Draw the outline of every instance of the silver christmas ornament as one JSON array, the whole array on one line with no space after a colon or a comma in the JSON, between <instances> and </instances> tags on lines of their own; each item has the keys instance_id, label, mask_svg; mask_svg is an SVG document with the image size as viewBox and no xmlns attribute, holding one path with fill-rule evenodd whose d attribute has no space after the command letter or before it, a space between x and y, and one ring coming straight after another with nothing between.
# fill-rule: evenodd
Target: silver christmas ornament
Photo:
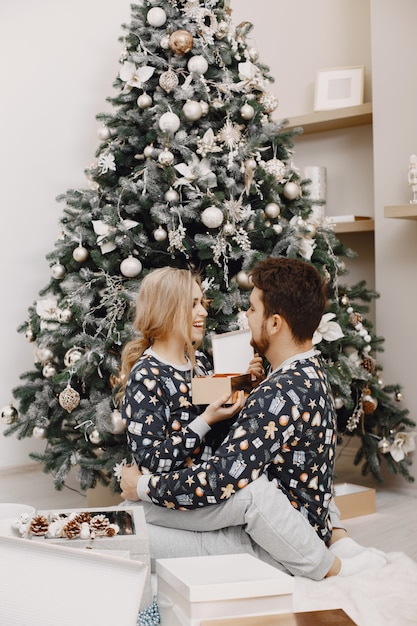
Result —
<instances>
[{"instance_id":1,"label":"silver christmas ornament","mask_svg":"<svg viewBox=\"0 0 417 626\"><path fill-rule=\"evenodd\" d=\"M200 104L202 112L202 116L204 116L208 114L209 110L209 104L205 101L200 101Z\"/></svg>"},{"instance_id":2,"label":"silver christmas ornament","mask_svg":"<svg viewBox=\"0 0 417 626\"><path fill-rule=\"evenodd\" d=\"M164 197L167 202L171 202L173 203L178 202L179 198L179 194L178 193L175 189L171 188L169 188L166 192L164 196Z\"/></svg>"},{"instance_id":3,"label":"silver christmas ornament","mask_svg":"<svg viewBox=\"0 0 417 626\"><path fill-rule=\"evenodd\" d=\"M184 117L189 121L195 121L199 120L202 116L202 110L201 105L198 101L189 100L184 104L183 109Z\"/></svg>"},{"instance_id":4,"label":"silver christmas ornament","mask_svg":"<svg viewBox=\"0 0 417 626\"><path fill-rule=\"evenodd\" d=\"M121 414L119 410L115 409L116 410L113 410L111 414L110 427L111 428L110 432L115 435L124 433L125 428L125 424L122 418Z\"/></svg>"},{"instance_id":5,"label":"silver christmas ornament","mask_svg":"<svg viewBox=\"0 0 417 626\"><path fill-rule=\"evenodd\" d=\"M30 327L29 326L25 332L25 339L29 342L33 342L35 339L35 333L34 333L32 328Z\"/></svg>"},{"instance_id":6,"label":"silver christmas ornament","mask_svg":"<svg viewBox=\"0 0 417 626\"><path fill-rule=\"evenodd\" d=\"M54 365L51 363L47 363L43 368L42 373L45 378L49 379L53 377L56 373L56 369Z\"/></svg>"},{"instance_id":7,"label":"silver christmas ornament","mask_svg":"<svg viewBox=\"0 0 417 626\"><path fill-rule=\"evenodd\" d=\"M66 269L62 264L58 263L54 264L51 268L51 274L53 278L59 280L63 279L66 273Z\"/></svg>"},{"instance_id":8,"label":"silver christmas ornament","mask_svg":"<svg viewBox=\"0 0 417 626\"><path fill-rule=\"evenodd\" d=\"M344 406L344 402L343 402L342 398L338 397L335 397L335 407L336 409L340 409Z\"/></svg>"},{"instance_id":9,"label":"silver christmas ornament","mask_svg":"<svg viewBox=\"0 0 417 626\"><path fill-rule=\"evenodd\" d=\"M265 92L260 95L258 101L263 107L264 111L268 114L273 112L277 108L279 103L278 99L275 95L270 92Z\"/></svg>"},{"instance_id":10,"label":"silver christmas ornament","mask_svg":"<svg viewBox=\"0 0 417 626\"><path fill-rule=\"evenodd\" d=\"M167 112L162 114L159 120L158 124L160 129L165 132L174 133L179 129L180 125L180 119L175 113L171 112Z\"/></svg>"},{"instance_id":11,"label":"silver christmas ornament","mask_svg":"<svg viewBox=\"0 0 417 626\"><path fill-rule=\"evenodd\" d=\"M60 311L59 312L58 317L60 322L63 323L67 323L71 321L72 317L72 311L69 309L64 309Z\"/></svg>"},{"instance_id":12,"label":"silver christmas ornament","mask_svg":"<svg viewBox=\"0 0 417 626\"><path fill-rule=\"evenodd\" d=\"M169 37L166 35L165 35L161 37L160 42L160 46L163 50L167 50L169 47Z\"/></svg>"},{"instance_id":13,"label":"silver christmas ornament","mask_svg":"<svg viewBox=\"0 0 417 626\"><path fill-rule=\"evenodd\" d=\"M96 428L94 428L89 435L89 440L95 445L99 445L101 441L101 436L99 432Z\"/></svg>"},{"instance_id":14,"label":"silver christmas ornament","mask_svg":"<svg viewBox=\"0 0 417 626\"><path fill-rule=\"evenodd\" d=\"M32 433L33 437L40 440L48 438L47 437L47 428L43 426L35 426Z\"/></svg>"},{"instance_id":15,"label":"silver christmas ornament","mask_svg":"<svg viewBox=\"0 0 417 626\"><path fill-rule=\"evenodd\" d=\"M152 26L157 28L163 26L167 20L167 16L165 11L160 7L152 7L148 12L146 18L147 22Z\"/></svg>"},{"instance_id":16,"label":"silver christmas ornament","mask_svg":"<svg viewBox=\"0 0 417 626\"><path fill-rule=\"evenodd\" d=\"M128 278L134 278L140 274L142 270L142 264L138 258L131 256L122 261L120 265L120 270L123 275Z\"/></svg>"},{"instance_id":17,"label":"silver christmas ornament","mask_svg":"<svg viewBox=\"0 0 417 626\"><path fill-rule=\"evenodd\" d=\"M223 39L227 34L229 30L229 27L227 22L226 21L222 21L218 23L218 25L216 33L216 37L219 39Z\"/></svg>"},{"instance_id":18,"label":"silver christmas ornament","mask_svg":"<svg viewBox=\"0 0 417 626\"><path fill-rule=\"evenodd\" d=\"M290 181L284 185L283 189L283 193L286 198L290 200L295 200L300 194L300 188L298 184L294 182Z\"/></svg>"},{"instance_id":19,"label":"silver christmas ornament","mask_svg":"<svg viewBox=\"0 0 417 626\"><path fill-rule=\"evenodd\" d=\"M202 75L206 73L208 69L208 63L206 59L201 55L195 55L188 60L187 66L188 70L192 73L198 75Z\"/></svg>"},{"instance_id":20,"label":"silver christmas ornament","mask_svg":"<svg viewBox=\"0 0 417 626\"><path fill-rule=\"evenodd\" d=\"M142 93L137 99L137 105L142 109L146 109L151 107L153 103L151 96L146 93Z\"/></svg>"},{"instance_id":21,"label":"silver christmas ornament","mask_svg":"<svg viewBox=\"0 0 417 626\"><path fill-rule=\"evenodd\" d=\"M218 207L214 206L210 206L205 209L202 213L201 218L203 224L208 228L212 229L217 228L222 224L224 217L223 213Z\"/></svg>"},{"instance_id":22,"label":"silver christmas ornament","mask_svg":"<svg viewBox=\"0 0 417 626\"><path fill-rule=\"evenodd\" d=\"M97 132L98 138L102 141L106 141L111 138L111 133L109 129L105 126L104 125L100 127Z\"/></svg>"},{"instance_id":23,"label":"silver christmas ornament","mask_svg":"<svg viewBox=\"0 0 417 626\"><path fill-rule=\"evenodd\" d=\"M144 148L144 156L147 158L152 158L154 153L154 147L151 145L149 145Z\"/></svg>"},{"instance_id":24,"label":"silver christmas ornament","mask_svg":"<svg viewBox=\"0 0 417 626\"><path fill-rule=\"evenodd\" d=\"M80 358L81 358L83 354L83 350L81 348L77 347L72 347L74 348L69 349L64 356L64 363L66 367L70 367L78 362Z\"/></svg>"},{"instance_id":25,"label":"silver christmas ornament","mask_svg":"<svg viewBox=\"0 0 417 626\"><path fill-rule=\"evenodd\" d=\"M16 408L11 404L8 405L2 408L1 413L1 421L7 425L11 425L18 421L18 412Z\"/></svg>"},{"instance_id":26,"label":"silver christmas ornament","mask_svg":"<svg viewBox=\"0 0 417 626\"><path fill-rule=\"evenodd\" d=\"M249 290L253 288L253 283L249 275L243 270L242 270L236 275L236 279L237 283L241 288L245 290Z\"/></svg>"},{"instance_id":27,"label":"silver christmas ornament","mask_svg":"<svg viewBox=\"0 0 417 626\"><path fill-rule=\"evenodd\" d=\"M383 454L387 454L390 452L391 446L390 442L387 438L383 437L378 443L378 450Z\"/></svg>"},{"instance_id":28,"label":"silver christmas ornament","mask_svg":"<svg viewBox=\"0 0 417 626\"><path fill-rule=\"evenodd\" d=\"M85 261L88 259L89 255L89 251L85 247L80 245L76 247L73 251L72 255L75 261L80 263Z\"/></svg>"},{"instance_id":29,"label":"silver christmas ornament","mask_svg":"<svg viewBox=\"0 0 417 626\"><path fill-rule=\"evenodd\" d=\"M223 234L226 236L232 236L235 232L235 228L233 224L229 222L228 222L224 225L223 230Z\"/></svg>"},{"instance_id":30,"label":"silver christmas ornament","mask_svg":"<svg viewBox=\"0 0 417 626\"><path fill-rule=\"evenodd\" d=\"M164 91L170 93L174 88L178 86L179 80L175 72L171 69L162 73L159 80L159 84Z\"/></svg>"},{"instance_id":31,"label":"silver christmas ornament","mask_svg":"<svg viewBox=\"0 0 417 626\"><path fill-rule=\"evenodd\" d=\"M245 104L240 108L240 113L243 119L248 120L252 119L254 117L255 111L253 107L249 104Z\"/></svg>"},{"instance_id":32,"label":"silver christmas ornament","mask_svg":"<svg viewBox=\"0 0 417 626\"><path fill-rule=\"evenodd\" d=\"M44 363L48 362L53 359L54 355L53 351L48 347L40 347L37 352L37 356L40 362Z\"/></svg>"},{"instance_id":33,"label":"silver christmas ornament","mask_svg":"<svg viewBox=\"0 0 417 626\"><path fill-rule=\"evenodd\" d=\"M166 166L171 166L174 161L174 154L170 151L166 149L165 149L159 154L158 159L158 161L161 165Z\"/></svg>"},{"instance_id":34,"label":"silver christmas ornament","mask_svg":"<svg viewBox=\"0 0 417 626\"><path fill-rule=\"evenodd\" d=\"M167 233L160 225L154 232L153 234L155 241L160 242L161 242L167 239Z\"/></svg>"},{"instance_id":35,"label":"silver christmas ornament","mask_svg":"<svg viewBox=\"0 0 417 626\"><path fill-rule=\"evenodd\" d=\"M282 234L283 228L281 224L274 224L272 227L275 233L278 235Z\"/></svg>"},{"instance_id":36,"label":"silver christmas ornament","mask_svg":"<svg viewBox=\"0 0 417 626\"><path fill-rule=\"evenodd\" d=\"M264 211L265 211L266 216L270 218L271 219L277 218L279 216L280 212L280 208L278 204L274 203L268 203L265 207Z\"/></svg>"}]
</instances>

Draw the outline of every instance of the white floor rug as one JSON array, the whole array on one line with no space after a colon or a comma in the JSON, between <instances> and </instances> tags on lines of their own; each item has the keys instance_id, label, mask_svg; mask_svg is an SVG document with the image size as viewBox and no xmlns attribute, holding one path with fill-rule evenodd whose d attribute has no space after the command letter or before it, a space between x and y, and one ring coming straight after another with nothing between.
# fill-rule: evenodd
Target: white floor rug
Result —
<instances>
[{"instance_id":1,"label":"white floor rug","mask_svg":"<svg viewBox=\"0 0 417 626\"><path fill-rule=\"evenodd\" d=\"M347 578L334 577L318 582L313 581L306 578L297 577L294 595L294 611L307 611L337 608L342 608L358 626L417 626L417 563L403 553L397 552L387 553L388 564L380 570L367 571Z\"/></svg>"}]
</instances>

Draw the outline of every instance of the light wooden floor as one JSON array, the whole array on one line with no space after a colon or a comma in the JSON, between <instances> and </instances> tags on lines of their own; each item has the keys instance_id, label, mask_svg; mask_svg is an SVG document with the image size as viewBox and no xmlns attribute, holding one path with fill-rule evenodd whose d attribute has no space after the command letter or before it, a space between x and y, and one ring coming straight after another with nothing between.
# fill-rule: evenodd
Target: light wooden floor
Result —
<instances>
[{"instance_id":1,"label":"light wooden floor","mask_svg":"<svg viewBox=\"0 0 417 626\"><path fill-rule=\"evenodd\" d=\"M345 526L352 537L363 545L376 547L386 552L400 551L417 561L417 534L415 530L417 511L417 489L408 487L404 480L401 489L376 485L374 481L368 477L364 479L358 470L352 466L351 457L348 453L346 458L339 459L337 466L337 482L349 482L376 488L376 513L345 520ZM0 470L0 502L18 502L32 505L37 509L67 509L88 507L86 497L78 491L75 478L71 478L69 486L61 491L55 491L51 476L43 473L38 465L16 470Z\"/></svg>"}]
</instances>

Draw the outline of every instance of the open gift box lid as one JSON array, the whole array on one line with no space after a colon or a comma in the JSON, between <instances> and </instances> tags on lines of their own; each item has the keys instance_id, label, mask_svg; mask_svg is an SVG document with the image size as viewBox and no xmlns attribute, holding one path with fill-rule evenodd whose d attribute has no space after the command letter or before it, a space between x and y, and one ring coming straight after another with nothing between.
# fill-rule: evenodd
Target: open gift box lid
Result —
<instances>
[{"instance_id":1,"label":"open gift box lid","mask_svg":"<svg viewBox=\"0 0 417 626\"><path fill-rule=\"evenodd\" d=\"M192 379L192 396L193 404L209 404L227 393L232 394L240 390L250 393L252 386L251 374L242 374L248 369L250 362L254 355L253 349L250 344L251 334L249 328L220 334L211 335L213 354L214 375L209 377L196 377Z\"/></svg>"}]
</instances>

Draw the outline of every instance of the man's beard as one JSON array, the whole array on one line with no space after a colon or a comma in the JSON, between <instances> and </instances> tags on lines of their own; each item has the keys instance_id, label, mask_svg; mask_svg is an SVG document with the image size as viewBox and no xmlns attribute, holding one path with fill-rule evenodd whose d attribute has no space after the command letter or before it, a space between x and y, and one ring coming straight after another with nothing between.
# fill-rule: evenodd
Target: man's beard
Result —
<instances>
[{"instance_id":1,"label":"man's beard","mask_svg":"<svg viewBox=\"0 0 417 626\"><path fill-rule=\"evenodd\" d=\"M253 348L254 348L255 352L263 356L264 356L268 350L270 343L269 337L266 331L266 326L265 321L262 326L260 338L256 342L252 336L250 343Z\"/></svg>"}]
</instances>

